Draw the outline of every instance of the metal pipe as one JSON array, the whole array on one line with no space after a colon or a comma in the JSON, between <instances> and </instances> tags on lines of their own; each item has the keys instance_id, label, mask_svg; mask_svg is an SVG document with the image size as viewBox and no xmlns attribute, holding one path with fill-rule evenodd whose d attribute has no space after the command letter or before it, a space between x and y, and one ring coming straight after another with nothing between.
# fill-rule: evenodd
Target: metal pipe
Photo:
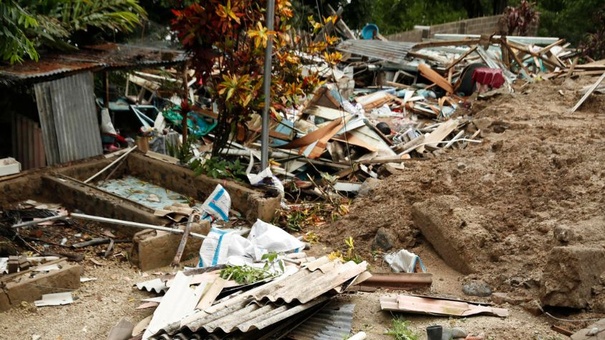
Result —
<instances>
[{"instance_id":1,"label":"metal pipe","mask_svg":"<svg viewBox=\"0 0 605 340\"><path fill-rule=\"evenodd\" d=\"M95 174L84 181L83 182L83 183L87 183L98 176L118 162L124 158L130 153L136 149L138 147L135 145L126 152L111 163L101 170Z\"/></svg>"},{"instance_id":2,"label":"metal pipe","mask_svg":"<svg viewBox=\"0 0 605 340\"><path fill-rule=\"evenodd\" d=\"M262 170L266 169L268 165L269 129L269 109L271 102L271 95L270 91L271 79L273 36L270 34L265 51L264 74L263 86L265 98L264 99L264 106L262 114L261 148L261 166ZM267 0L267 9L266 26L269 31L273 31L274 27L275 0Z\"/></svg>"},{"instance_id":3,"label":"metal pipe","mask_svg":"<svg viewBox=\"0 0 605 340\"><path fill-rule=\"evenodd\" d=\"M36 220L34 220L17 224L13 225L12 228L18 228L30 226L35 225L39 223L50 221L67 218L66 217L68 216L62 215L55 215L57 216L52 216Z\"/></svg>"},{"instance_id":4,"label":"metal pipe","mask_svg":"<svg viewBox=\"0 0 605 340\"><path fill-rule=\"evenodd\" d=\"M71 213L70 216L74 218L77 218L99 222L114 224L132 227L144 229L151 229L169 232L174 233L183 234L184 230L179 229L175 229L167 227L135 222L115 219L97 216L89 215L78 213ZM189 233L189 235L198 238L205 239L207 236L196 233Z\"/></svg>"}]
</instances>

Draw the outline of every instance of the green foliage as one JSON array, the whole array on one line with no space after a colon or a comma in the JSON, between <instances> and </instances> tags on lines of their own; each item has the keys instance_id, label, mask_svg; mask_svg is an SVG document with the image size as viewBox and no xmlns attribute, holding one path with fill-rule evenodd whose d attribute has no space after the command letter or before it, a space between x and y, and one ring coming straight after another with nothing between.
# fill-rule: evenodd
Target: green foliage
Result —
<instances>
[{"instance_id":1,"label":"green foliage","mask_svg":"<svg viewBox=\"0 0 605 340\"><path fill-rule=\"evenodd\" d=\"M23 57L25 56L33 60L38 60L39 56L34 43L26 34L26 30L35 28L39 26L38 21L21 7L16 0L9 0L7 1L0 1L0 58L11 63L19 62L23 61Z\"/></svg>"},{"instance_id":2,"label":"green foliage","mask_svg":"<svg viewBox=\"0 0 605 340\"><path fill-rule=\"evenodd\" d=\"M0 19L3 27L0 31L0 55L3 60L13 63L22 61L24 56L37 61L38 55L37 49L42 46L59 49L75 49L73 38L75 33L88 31L93 28L113 34L117 32L129 32L146 17L146 11L139 5L137 0L105 0L101 1L89 0L42 0L38 1L16 0L0 1Z\"/></svg>"},{"instance_id":3,"label":"green foliage","mask_svg":"<svg viewBox=\"0 0 605 340\"><path fill-rule=\"evenodd\" d=\"M217 157L212 157L204 160L197 159L190 163L191 169L193 169L196 176L203 174L216 179L229 179L239 181L246 178L245 165L238 159L231 161Z\"/></svg>"},{"instance_id":4,"label":"green foliage","mask_svg":"<svg viewBox=\"0 0 605 340\"><path fill-rule=\"evenodd\" d=\"M392 336L397 340L419 340L420 336L412 330L409 326L409 321L402 319L404 318L397 317L392 320L392 327L386 331L386 334Z\"/></svg>"},{"instance_id":5,"label":"green foliage","mask_svg":"<svg viewBox=\"0 0 605 340\"><path fill-rule=\"evenodd\" d=\"M467 15L464 9L460 7L458 3L444 0L439 0L430 2L422 0L376 0L373 5L371 17L373 21L379 28L381 34L392 34L412 29L416 25L432 25L464 19Z\"/></svg>"},{"instance_id":6,"label":"green foliage","mask_svg":"<svg viewBox=\"0 0 605 340\"><path fill-rule=\"evenodd\" d=\"M346 246L346 250L342 253L340 250L336 250L330 253L328 256L331 260L338 259L344 262L352 261L356 263L360 263L364 261L363 260L360 255L356 251L354 245L354 239L350 236L344 240Z\"/></svg>"},{"instance_id":7,"label":"green foliage","mask_svg":"<svg viewBox=\"0 0 605 340\"><path fill-rule=\"evenodd\" d=\"M605 5L601 0L544 0L538 2L538 9L540 13L540 19L539 36L553 36L563 38L575 45L578 46L587 33L595 33L601 25L592 14L604 9Z\"/></svg>"},{"instance_id":8,"label":"green foliage","mask_svg":"<svg viewBox=\"0 0 605 340\"><path fill-rule=\"evenodd\" d=\"M233 280L240 284L250 284L269 278L274 275L266 269L262 268L257 268L250 266L246 265L240 266L235 266L227 265L226 268L222 269L220 273L220 277L227 280Z\"/></svg>"},{"instance_id":9,"label":"green foliage","mask_svg":"<svg viewBox=\"0 0 605 340\"><path fill-rule=\"evenodd\" d=\"M227 280L233 280L240 284L251 284L268 278L275 277L279 273L284 271L284 267L283 262L278 259L278 255L275 251L262 255L262 259L265 263L262 268L258 268L247 265L239 266L233 266L229 265L220 271L220 277ZM279 271L274 270L277 263L279 266Z\"/></svg>"},{"instance_id":10,"label":"green foliage","mask_svg":"<svg viewBox=\"0 0 605 340\"><path fill-rule=\"evenodd\" d=\"M179 145L175 145L167 143L166 147L169 155L178 159L181 164L188 164L194 155L191 149L196 140L193 136L189 135L186 142Z\"/></svg>"}]
</instances>

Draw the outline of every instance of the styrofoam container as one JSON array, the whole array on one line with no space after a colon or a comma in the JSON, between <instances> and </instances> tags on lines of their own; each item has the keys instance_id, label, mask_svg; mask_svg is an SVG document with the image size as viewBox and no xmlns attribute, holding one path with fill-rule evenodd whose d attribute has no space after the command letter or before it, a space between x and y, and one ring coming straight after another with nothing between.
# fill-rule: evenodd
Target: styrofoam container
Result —
<instances>
[{"instance_id":1,"label":"styrofoam container","mask_svg":"<svg viewBox=\"0 0 605 340\"><path fill-rule=\"evenodd\" d=\"M0 176L3 176L15 174L20 172L21 170L21 164L13 158L9 157L10 158L6 158L0 159Z\"/></svg>"}]
</instances>

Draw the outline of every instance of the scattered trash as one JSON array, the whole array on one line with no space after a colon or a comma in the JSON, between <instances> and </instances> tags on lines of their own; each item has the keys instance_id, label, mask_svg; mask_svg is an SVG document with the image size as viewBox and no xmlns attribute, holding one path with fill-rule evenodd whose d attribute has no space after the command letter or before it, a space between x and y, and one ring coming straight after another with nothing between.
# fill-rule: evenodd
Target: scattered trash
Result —
<instances>
[{"instance_id":1,"label":"scattered trash","mask_svg":"<svg viewBox=\"0 0 605 340\"><path fill-rule=\"evenodd\" d=\"M64 293L43 294L42 299L35 301L35 307L52 306L56 306L69 304L73 303L73 298L71 292Z\"/></svg>"},{"instance_id":2,"label":"scattered trash","mask_svg":"<svg viewBox=\"0 0 605 340\"><path fill-rule=\"evenodd\" d=\"M389 253L384 255L385 261L390 265L393 272L397 273L401 272L412 273L416 272L418 267L419 267L422 272L426 272L426 268L423 263L419 256L415 254L404 249L401 249L400 251L393 253Z\"/></svg>"}]
</instances>

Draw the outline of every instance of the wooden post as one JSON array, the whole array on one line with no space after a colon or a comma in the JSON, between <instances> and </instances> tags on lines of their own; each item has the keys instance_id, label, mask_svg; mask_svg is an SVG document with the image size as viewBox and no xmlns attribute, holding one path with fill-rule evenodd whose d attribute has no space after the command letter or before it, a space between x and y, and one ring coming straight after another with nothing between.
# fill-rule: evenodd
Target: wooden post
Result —
<instances>
[{"instance_id":1,"label":"wooden post","mask_svg":"<svg viewBox=\"0 0 605 340\"><path fill-rule=\"evenodd\" d=\"M192 213L189 217L188 221L186 225L186 226L176 253L171 265L173 267L177 267L179 264L186 246L187 242L190 232L193 220L194 220L194 214Z\"/></svg>"}]
</instances>

